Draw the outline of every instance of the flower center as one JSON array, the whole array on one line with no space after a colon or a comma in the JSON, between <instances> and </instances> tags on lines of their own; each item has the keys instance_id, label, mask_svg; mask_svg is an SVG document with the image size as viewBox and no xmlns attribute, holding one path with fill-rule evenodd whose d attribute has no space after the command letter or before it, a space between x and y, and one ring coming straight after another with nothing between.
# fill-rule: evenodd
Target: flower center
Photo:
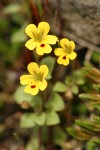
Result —
<instances>
[{"instance_id":1,"label":"flower center","mask_svg":"<svg viewBox=\"0 0 100 150\"><path fill-rule=\"evenodd\" d=\"M35 85L31 85L32 90L33 88L37 88L36 87Z\"/></svg>"},{"instance_id":2,"label":"flower center","mask_svg":"<svg viewBox=\"0 0 100 150\"><path fill-rule=\"evenodd\" d=\"M40 47L45 47L45 44L41 44Z\"/></svg>"},{"instance_id":3,"label":"flower center","mask_svg":"<svg viewBox=\"0 0 100 150\"><path fill-rule=\"evenodd\" d=\"M44 30L40 30L38 28L35 36L35 41L38 41L40 43L43 39L44 38L43 34Z\"/></svg>"},{"instance_id":4,"label":"flower center","mask_svg":"<svg viewBox=\"0 0 100 150\"><path fill-rule=\"evenodd\" d=\"M63 59L66 59L66 56L63 56Z\"/></svg>"},{"instance_id":5,"label":"flower center","mask_svg":"<svg viewBox=\"0 0 100 150\"><path fill-rule=\"evenodd\" d=\"M33 78L37 81L42 81L43 79L43 74L39 71L34 71L35 75Z\"/></svg>"},{"instance_id":6,"label":"flower center","mask_svg":"<svg viewBox=\"0 0 100 150\"><path fill-rule=\"evenodd\" d=\"M69 52L69 55L72 51L72 45L69 43L71 42L68 43L65 45L66 49L65 49L68 54Z\"/></svg>"}]
</instances>

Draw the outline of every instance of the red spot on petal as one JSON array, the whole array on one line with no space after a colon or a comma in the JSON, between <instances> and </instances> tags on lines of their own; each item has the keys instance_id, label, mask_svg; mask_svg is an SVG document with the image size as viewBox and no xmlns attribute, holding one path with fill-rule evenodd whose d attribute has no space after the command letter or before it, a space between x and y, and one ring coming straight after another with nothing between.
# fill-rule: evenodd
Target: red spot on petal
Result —
<instances>
[{"instance_id":1,"label":"red spot on petal","mask_svg":"<svg viewBox=\"0 0 100 150\"><path fill-rule=\"evenodd\" d=\"M31 86L32 89L37 87L34 85Z\"/></svg>"},{"instance_id":2,"label":"red spot on petal","mask_svg":"<svg viewBox=\"0 0 100 150\"><path fill-rule=\"evenodd\" d=\"M45 44L42 44L39 46L44 47L45 47Z\"/></svg>"},{"instance_id":3,"label":"red spot on petal","mask_svg":"<svg viewBox=\"0 0 100 150\"><path fill-rule=\"evenodd\" d=\"M66 59L66 56L64 56L63 59Z\"/></svg>"}]
</instances>

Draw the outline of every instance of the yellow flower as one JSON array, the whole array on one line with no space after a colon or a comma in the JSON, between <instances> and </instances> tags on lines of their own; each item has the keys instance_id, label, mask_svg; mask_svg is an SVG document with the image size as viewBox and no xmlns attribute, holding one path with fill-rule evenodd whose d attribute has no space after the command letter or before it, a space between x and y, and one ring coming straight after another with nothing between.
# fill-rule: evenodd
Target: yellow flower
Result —
<instances>
[{"instance_id":1,"label":"yellow flower","mask_svg":"<svg viewBox=\"0 0 100 150\"><path fill-rule=\"evenodd\" d=\"M35 95L39 92L39 88L41 91L45 90L46 86L47 88L47 83L45 79L45 78L48 74L49 69L48 68L46 65L42 65L39 67L37 63L33 62L30 63L30 65L29 63L27 68L30 74L26 75L22 75L20 78L20 83L23 85L27 85L24 90L26 93L30 93L31 95Z\"/></svg>"},{"instance_id":2,"label":"yellow flower","mask_svg":"<svg viewBox=\"0 0 100 150\"><path fill-rule=\"evenodd\" d=\"M61 64L65 65L65 66L69 64L69 59L71 59L72 60L76 58L77 54L73 51L75 48L75 43L72 41L67 40L69 39L64 38L60 40L60 42L61 48L56 48L54 51L56 56L59 56L57 60L58 63Z\"/></svg>"},{"instance_id":3,"label":"yellow flower","mask_svg":"<svg viewBox=\"0 0 100 150\"><path fill-rule=\"evenodd\" d=\"M50 27L48 23L46 22L41 22L37 25L39 26L37 28L34 24L30 24L26 27L25 31L26 33L31 39L27 41L25 45L29 50L34 50L32 49L36 48L36 51L38 55L43 55L45 53L50 53L52 50L51 46L48 44L56 44L57 40L57 37L52 35L47 35L50 29Z\"/></svg>"}]
</instances>

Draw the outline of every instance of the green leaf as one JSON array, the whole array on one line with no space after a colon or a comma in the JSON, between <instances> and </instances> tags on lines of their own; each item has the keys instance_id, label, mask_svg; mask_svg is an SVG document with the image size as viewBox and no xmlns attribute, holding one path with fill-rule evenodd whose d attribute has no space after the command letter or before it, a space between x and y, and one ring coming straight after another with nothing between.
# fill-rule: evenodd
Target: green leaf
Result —
<instances>
[{"instance_id":1,"label":"green leaf","mask_svg":"<svg viewBox=\"0 0 100 150\"><path fill-rule=\"evenodd\" d=\"M100 100L100 94L94 94L90 93L92 94L80 94L79 97L80 98L83 100L98 101Z\"/></svg>"},{"instance_id":2,"label":"green leaf","mask_svg":"<svg viewBox=\"0 0 100 150\"><path fill-rule=\"evenodd\" d=\"M66 92L67 88L67 87L64 83L60 82L58 82L54 85L53 90L53 91L58 92L62 92L60 93Z\"/></svg>"},{"instance_id":3,"label":"green leaf","mask_svg":"<svg viewBox=\"0 0 100 150\"><path fill-rule=\"evenodd\" d=\"M55 93L52 93L52 94L49 101L46 103L46 107L48 110L57 111L62 111L60 110L64 109L64 102L62 98L59 94Z\"/></svg>"},{"instance_id":4,"label":"green leaf","mask_svg":"<svg viewBox=\"0 0 100 150\"><path fill-rule=\"evenodd\" d=\"M84 76L82 69L80 69L78 70L74 72L73 71L72 78L73 82L78 85L83 85L85 83Z\"/></svg>"},{"instance_id":5,"label":"green leaf","mask_svg":"<svg viewBox=\"0 0 100 150\"><path fill-rule=\"evenodd\" d=\"M85 66L84 71L85 76L89 77L88 78L96 83L100 83L100 70L93 67L88 68L86 67Z\"/></svg>"},{"instance_id":6,"label":"green leaf","mask_svg":"<svg viewBox=\"0 0 100 150\"><path fill-rule=\"evenodd\" d=\"M100 138L96 137L95 137L92 139L95 143L100 145Z\"/></svg>"},{"instance_id":7,"label":"green leaf","mask_svg":"<svg viewBox=\"0 0 100 150\"><path fill-rule=\"evenodd\" d=\"M100 132L100 125L96 123L85 120L81 121L82 120L75 120L75 123L81 127L85 128L85 129L97 132Z\"/></svg>"},{"instance_id":8,"label":"green leaf","mask_svg":"<svg viewBox=\"0 0 100 150\"><path fill-rule=\"evenodd\" d=\"M26 41L27 37L24 30L25 30L25 28L27 24L27 21L21 28L12 35L11 39L12 43L22 42Z\"/></svg>"},{"instance_id":9,"label":"green leaf","mask_svg":"<svg viewBox=\"0 0 100 150\"><path fill-rule=\"evenodd\" d=\"M49 73L47 77L45 78L47 79L51 79L52 76L51 75L54 68L55 62L55 58L54 58L50 56L43 58L40 63L42 65L43 64L47 65L49 69Z\"/></svg>"},{"instance_id":10,"label":"green leaf","mask_svg":"<svg viewBox=\"0 0 100 150\"><path fill-rule=\"evenodd\" d=\"M36 112L42 109L43 103L42 99L39 95L35 95L37 96L34 96L32 103L32 105L34 108L34 109Z\"/></svg>"},{"instance_id":11,"label":"green leaf","mask_svg":"<svg viewBox=\"0 0 100 150\"><path fill-rule=\"evenodd\" d=\"M69 134L74 138L80 140L84 140L85 139L82 135L80 138L80 135L78 131L71 127L68 127L67 130L68 134Z\"/></svg>"},{"instance_id":12,"label":"green leaf","mask_svg":"<svg viewBox=\"0 0 100 150\"><path fill-rule=\"evenodd\" d=\"M35 113L26 113L23 115L22 115L20 123L20 126L25 128L29 128L39 125L39 126L43 126L45 122L46 118L46 114L43 112L39 114Z\"/></svg>"},{"instance_id":13,"label":"green leaf","mask_svg":"<svg viewBox=\"0 0 100 150\"><path fill-rule=\"evenodd\" d=\"M76 84L79 85L83 85L85 82L85 80L80 78L76 80Z\"/></svg>"},{"instance_id":14,"label":"green leaf","mask_svg":"<svg viewBox=\"0 0 100 150\"><path fill-rule=\"evenodd\" d=\"M92 135L90 134L86 131L86 132L83 130L77 130L71 127L69 127L68 126L67 131L70 135L76 139L81 141L88 140L90 139Z\"/></svg>"},{"instance_id":15,"label":"green leaf","mask_svg":"<svg viewBox=\"0 0 100 150\"><path fill-rule=\"evenodd\" d=\"M91 106L95 109L96 109L100 110L100 101L95 101L91 103L90 102L90 106Z\"/></svg>"},{"instance_id":16,"label":"green leaf","mask_svg":"<svg viewBox=\"0 0 100 150\"><path fill-rule=\"evenodd\" d=\"M99 94L100 88L100 84L93 84L93 86L94 90L96 90Z\"/></svg>"},{"instance_id":17,"label":"green leaf","mask_svg":"<svg viewBox=\"0 0 100 150\"><path fill-rule=\"evenodd\" d=\"M14 4L10 4L6 6L3 10L3 13L8 14L13 14L17 13L21 11L22 7L21 5L17 3L12 3Z\"/></svg>"},{"instance_id":18,"label":"green leaf","mask_svg":"<svg viewBox=\"0 0 100 150\"><path fill-rule=\"evenodd\" d=\"M100 124L100 116L95 116L97 115L93 116L94 123L95 122L99 124Z\"/></svg>"},{"instance_id":19,"label":"green leaf","mask_svg":"<svg viewBox=\"0 0 100 150\"><path fill-rule=\"evenodd\" d=\"M73 85L71 89L72 93L74 94L78 94L79 93L79 89L78 86L74 85Z\"/></svg>"},{"instance_id":20,"label":"green leaf","mask_svg":"<svg viewBox=\"0 0 100 150\"><path fill-rule=\"evenodd\" d=\"M42 100L40 96L39 95L33 96L24 92L24 90L25 86L19 86L14 94L14 98L17 103L21 105L24 101L25 102L29 103L32 108L33 106L35 111L36 109L36 111L41 109L42 107Z\"/></svg>"},{"instance_id":21,"label":"green leaf","mask_svg":"<svg viewBox=\"0 0 100 150\"><path fill-rule=\"evenodd\" d=\"M25 20L27 19L23 18L23 14L17 13L15 14L17 15L12 15L12 18L11 18L14 23L21 27L23 25L25 25L23 24L27 21ZM19 28L17 27L15 27L15 30L14 28L12 33L14 33L16 30L17 29ZM29 24L29 22L26 23Z\"/></svg>"},{"instance_id":22,"label":"green leaf","mask_svg":"<svg viewBox=\"0 0 100 150\"><path fill-rule=\"evenodd\" d=\"M4 31L9 29L9 20L5 17L1 17L0 20L0 34L1 32L0 36L1 38L3 33L4 35ZM3 42L1 40L5 40L0 38L0 43ZM0 47L1 49L1 44Z\"/></svg>"},{"instance_id":23,"label":"green leaf","mask_svg":"<svg viewBox=\"0 0 100 150\"><path fill-rule=\"evenodd\" d=\"M32 138L32 140L28 142L27 146L26 146L25 150L33 150L34 147L34 150L39 150L39 145L40 147L39 143L39 139L37 137L33 137L35 138ZM45 149L41 144L41 150L45 150Z\"/></svg>"},{"instance_id":24,"label":"green leaf","mask_svg":"<svg viewBox=\"0 0 100 150\"><path fill-rule=\"evenodd\" d=\"M55 126L54 129L54 143L57 145L62 146L60 145L66 141L66 136L67 138L65 131L64 131L59 127Z\"/></svg>"},{"instance_id":25,"label":"green leaf","mask_svg":"<svg viewBox=\"0 0 100 150\"><path fill-rule=\"evenodd\" d=\"M20 126L23 128L31 128L35 126L34 118L34 114L32 113L24 113L26 114L22 115L20 122Z\"/></svg>"},{"instance_id":26,"label":"green leaf","mask_svg":"<svg viewBox=\"0 0 100 150\"><path fill-rule=\"evenodd\" d=\"M30 141L29 141L27 145L25 150L33 150L33 146L35 150L38 150L39 148L39 142L37 138L34 138Z\"/></svg>"},{"instance_id":27,"label":"green leaf","mask_svg":"<svg viewBox=\"0 0 100 150\"><path fill-rule=\"evenodd\" d=\"M50 111L52 112L46 112L46 123L45 124L49 126L50 125L55 125L60 123L60 120L58 114L56 112Z\"/></svg>"},{"instance_id":28,"label":"green leaf","mask_svg":"<svg viewBox=\"0 0 100 150\"><path fill-rule=\"evenodd\" d=\"M21 104L26 101L27 102L30 104L32 104L33 98L33 96L24 92L24 90L25 86L19 86L16 91L15 90L14 97L15 101L19 104Z\"/></svg>"},{"instance_id":29,"label":"green leaf","mask_svg":"<svg viewBox=\"0 0 100 150\"><path fill-rule=\"evenodd\" d=\"M46 118L46 114L43 112L39 114L35 113L34 116L34 122L38 125L43 126L45 122Z\"/></svg>"},{"instance_id":30,"label":"green leaf","mask_svg":"<svg viewBox=\"0 0 100 150\"><path fill-rule=\"evenodd\" d=\"M97 63L99 63L100 61L100 52L93 51L92 60Z\"/></svg>"},{"instance_id":31,"label":"green leaf","mask_svg":"<svg viewBox=\"0 0 100 150\"><path fill-rule=\"evenodd\" d=\"M95 150L96 146L95 148L96 145L92 139L88 141L86 147L87 150Z\"/></svg>"}]
</instances>

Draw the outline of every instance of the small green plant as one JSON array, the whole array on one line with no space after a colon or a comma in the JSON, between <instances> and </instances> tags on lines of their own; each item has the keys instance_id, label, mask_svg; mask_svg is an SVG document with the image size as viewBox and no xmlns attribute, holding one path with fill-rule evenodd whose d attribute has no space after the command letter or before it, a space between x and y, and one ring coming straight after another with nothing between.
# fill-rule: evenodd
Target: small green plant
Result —
<instances>
[{"instance_id":1,"label":"small green plant","mask_svg":"<svg viewBox=\"0 0 100 150\"><path fill-rule=\"evenodd\" d=\"M83 141L87 141L86 149L89 150L93 150L100 147L100 118L99 114L100 110L100 79L100 70L97 69L92 67L86 68L88 67L84 68L84 72L87 79L92 81L92 87L93 91L91 93L87 93L79 94L79 98L87 102L87 106L90 111L91 111L90 116L88 119L83 119L83 120L79 118L80 119L75 120L75 125L72 127L67 128L68 133L72 136L78 140Z\"/></svg>"},{"instance_id":2,"label":"small green plant","mask_svg":"<svg viewBox=\"0 0 100 150\"><path fill-rule=\"evenodd\" d=\"M10 142L12 147L13 140L9 137L14 135L14 146L15 144L15 140L19 143L15 146L20 145L17 149L34 150L98 150L100 146L100 116L100 71L93 66L100 67L100 51L91 43L87 44L83 39L83 41L78 37L73 36L74 32L70 35L70 30L65 34L63 26L64 24L63 14L60 13L61 9L60 0L57 5L57 9L51 8L51 2L47 0L36 0L18 1L9 0L11 1L1 0L0 5L1 10L0 19L0 70L1 74L0 75L1 80L0 83L0 109L1 113L0 120L0 146L5 145ZM10 128L18 126L14 120L20 118L19 126L25 130L19 128L15 129L11 132ZM13 104L10 100L14 91L14 99L17 104ZM76 47L74 42L66 38L68 33L68 38L73 38L78 45ZM50 24L41 20L49 20L52 30L50 32ZM9 136L8 142L5 141L5 140ZM7 149L11 149L9 144ZM9 122L10 118L14 121ZM76 50L79 56L77 57ZM51 12L55 15L53 17ZM7 107L13 108L11 110ZM74 125L71 124L75 121ZM12 115L12 110L14 111ZM55 36L57 32L57 36ZM25 131L25 133L21 132Z\"/></svg>"},{"instance_id":3,"label":"small green plant","mask_svg":"<svg viewBox=\"0 0 100 150\"><path fill-rule=\"evenodd\" d=\"M57 81L53 82L55 77L53 77L52 73L55 68L56 58L51 56L43 56L45 53L48 54L52 52L53 52L53 48L49 45L55 45L56 48L54 50L55 55L58 56L57 62L62 65L66 66L69 64L69 60L71 60L75 59L77 55L74 51L75 47L75 43L72 41L67 40L69 39L64 38L60 40L55 36L53 35L48 35L50 28L49 24L46 22L40 22L37 27L33 24L28 25L25 30L26 34L31 38L25 44L26 47L30 50L32 50L35 58L35 62L33 62L29 63L27 67L29 74L25 74L20 77L20 82L22 85L16 91L15 95L14 95L16 102L20 104L23 109L32 108L33 111L24 113L21 118L20 122L20 126L23 128L33 128L34 137L30 140L32 141L27 144L26 150L33 150L32 148L33 146L35 150L41 150L48 149L52 150L53 143L59 145L66 139L66 135L64 131L58 126L57 126L60 122L60 117L58 112L64 110L65 106L65 105L64 101L62 97L59 93L65 93L67 90L67 77L66 79L66 83L65 83L61 81ZM49 141L49 146L48 148L43 145L48 143ZM73 93L75 93L75 87L74 85ZM59 74L60 69L56 74L56 75ZM61 47L57 47L59 46L60 43ZM54 126L54 128L51 127ZM58 42L58 46L57 45ZM41 58L42 55L42 59Z\"/></svg>"}]
</instances>

